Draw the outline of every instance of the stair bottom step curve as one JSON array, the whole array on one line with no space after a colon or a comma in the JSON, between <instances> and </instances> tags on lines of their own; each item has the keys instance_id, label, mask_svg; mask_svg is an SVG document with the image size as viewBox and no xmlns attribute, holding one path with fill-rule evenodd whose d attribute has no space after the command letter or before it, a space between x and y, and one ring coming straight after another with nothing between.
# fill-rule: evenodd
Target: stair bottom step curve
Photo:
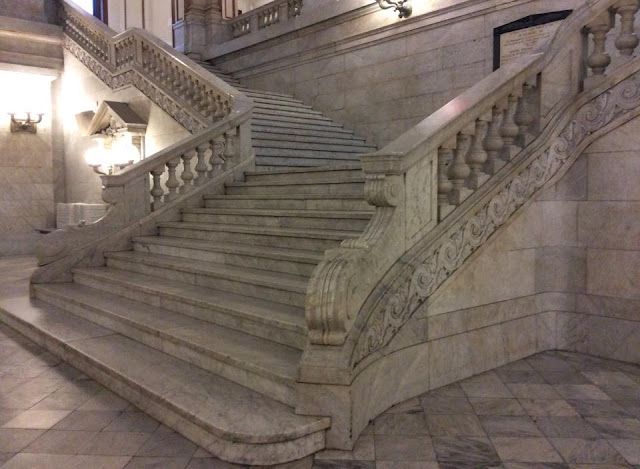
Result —
<instances>
[{"instance_id":1,"label":"stair bottom step curve","mask_svg":"<svg viewBox=\"0 0 640 469\"><path fill-rule=\"evenodd\" d=\"M292 408L135 341L104 327L77 317L51 305L30 298L26 296L0 301L0 319L4 322L99 382L113 390L150 415L179 432L220 458L233 463L263 465L278 464L300 459L325 448L324 430L329 427L329 418L295 415Z\"/></svg>"}]
</instances>

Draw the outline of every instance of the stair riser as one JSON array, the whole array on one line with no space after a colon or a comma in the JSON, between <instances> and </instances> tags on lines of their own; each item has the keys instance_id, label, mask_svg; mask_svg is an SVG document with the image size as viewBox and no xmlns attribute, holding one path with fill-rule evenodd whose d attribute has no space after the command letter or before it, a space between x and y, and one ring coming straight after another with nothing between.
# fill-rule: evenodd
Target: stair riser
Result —
<instances>
[{"instance_id":1,"label":"stair riser","mask_svg":"<svg viewBox=\"0 0 640 469\"><path fill-rule=\"evenodd\" d=\"M356 182L352 183L340 183L336 184L326 183L282 185L246 186L227 186L226 191L227 195L263 195L267 198L270 194L277 195L306 194L313 195L362 195L364 198L364 183Z\"/></svg>"},{"instance_id":2,"label":"stair riser","mask_svg":"<svg viewBox=\"0 0 640 469\"><path fill-rule=\"evenodd\" d=\"M342 135L353 135L353 133L340 127L325 125L325 124L291 118L276 118L277 116L273 118L266 116L254 116L252 120L252 127L257 126L260 128L268 127L273 128L275 127L290 133L297 134L297 129L305 131L319 131L325 135L329 133L338 133Z\"/></svg>"},{"instance_id":3,"label":"stair riser","mask_svg":"<svg viewBox=\"0 0 640 469\"><path fill-rule=\"evenodd\" d=\"M259 119L271 121L278 121L278 122L306 124L317 126L323 126L331 128L336 127L341 128L342 126L327 118L319 116L304 116L294 112L274 111L263 111L254 109L253 115L255 119Z\"/></svg>"},{"instance_id":4,"label":"stair riser","mask_svg":"<svg viewBox=\"0 0 640 469\"><path fill-rule=\"evenodd\" d=\"M324 252L325 250L339 246L340 240L286 236L275 236L243 233L231 232L223 232L180 228L164 227L160 227L159 230L161 236L179 237L193 239L226 242L231 242L261 246L281 247L288 246L295 247L299 249Z\"/></svg>"},{"instance_id":5,"label":"stair riser","mask_svg":"<svg viewBox=\"0 0 640 469\"><path fill-rule=\"evenodd\" d=\"M328 177L337 182L344 178L352 178L362 176L362 170L357 169L326 171L312 171L296 173L262 174L245 173L245 181L253 183L258 182L262 183L271 182L283 182L306 183L319 181L326 181Z\"/></svg>"},{"instance_id":6,"label":"stair riser","mask_svg":"<svg viewBox=\"0 0 640 469\"><path fill-rule=\"evenodd\" d=\"M245 225L271 227L294 228L305 228L362 231L368 225L368 220L358 219L320 218L286 217L276 217L232 215L204 214L182 213L183 221L188 222Z\"/></svg>"},{"instance_id":7,"label":"stair riser","mask_svg":"<svg viewBox=\"0 0 640 469\"><path fill-rule=\"evenodd\" d=\"M292 107L280 105L269 104L261 102L257 102L254 108L254 112L258 112L262 114L271 114L297 117L315 119L313 118L318 118L322 120L327 120L327 118L322 116L322 112L315 111L311 108L303 106L294 106Z\"/></svg>"},{"instance_id":8,"label":"stair riser","mask_svg":"<svg viewBox=\"0 0 640 469\"><path fill-rule=\"evenodd\" d=\"M315 264L260 257L233 253L228 253L157 244L134 242L134 250L141 252L146 252L183 258L188 259L208 261L218 263L231 265L299 275L310 276L315 268Z\"/></svg>"},{"instance_id":9,"label":"stair riser","mask_svg":"<svg viewBox=\"0 0 640 469\"><path fill-rule=\"evenodd\" d=\"M74 276L74 281L78 284L115 294L130 299L209 322L222 326L237 330L278 343L302 350L304 349L308 341L306 334L284 329L267 322L257 321L252 317L239 315L235 312L222 310L218 305L200 304L196 301L190 302L184 302L181 298L159 294L155 291L148 292L134 285L117 282L102 278L97 279L77 272Z\"/></svg>"},{"instance_id":10,"label":"stair riser","mask_svg":"<svg viewBox=\"0 0 640 469\"><path fill-rule=\"evenodd\" d=\"M219 290L290 305L304 307L305 301L305 293L296 292L259 285L247 282L216 277L210 275L179 271L175 269L127 261L120 259L108 258L107 266L119 269L195 285L213 288Z\"/></svg>"},{"instance_id":11,"label":"stair riser","mask_svg":"<svg viewBox=\"0 0 640 469\"><path fill-rule=\"evenodd\" d=\"M339 164L352 163L356 164L360 161L354 160L339 159L341 160L331 159L305 158L299 157L274 157L256 156L255 160L256 164L255 171L277 171L285 169L306 169L321 166L327 166Z\"/></svg>"},{"instance_id":12,"label":"stair riser","mask_svg":"<svg viewBox=\"0 0 640 469\"><path fill-rule=\"evenodd\" d=\"M312 150L324 152L330 152L347 153L360 154L370 152L371 149L353 145L342 145L338 142L323 143L301 142L297 142L273 140L265 140L254 138L253 141L253 145L257 152L268 148L277 149L284 149L301 151Z\"/></svg>"},{"instance_id":13,"label":"stair riser","mask_svg":"<svg viewBox=\"0 0 640 469\"><path fill-rule=\"evenodd\" d=\"M309 143L314 144L336 144L346 146L351 146L361 148L365 151L375 151L375 147L370 146L366 144L365 140L357 138L351 138L347 135L341 134L333 134L333 136L309 135L296 135L284 133L272 132L268 132L255 129L252 133L253 139L276 142L295 142L303 144Z\"/></svg>"},{"instance_id":14,"label":"stair riser","mask_svg":"<svg viewBox=\"0 0 640 469\"><path fill-rule=\"evenodd\" d=\"M191 239L226 242L233 242L243 244L248 244L258 246L280 247L287 246L294 246L298 249L322 252L335 247L338 247L341 241L336 239L319 238L299 236L288 236L264 235L249 233L225 232L169 227L160 227L160 235L164 236L179 237Z\"/></svg>"},{"instance_id":15,"label":"stair riser","mask_svg":"<svg viewBox=\"0 0 640 469\"><path fill-rule=\"evenodd\" d=\"M300 137L317 137L333 139L355 139L355 141L363 141L355 137L352 131L341 128L322 128L320 129L306 128L302 125L290 126L277 122L261 121L253 119L252 122L252 132L259 132L268 134L279 137L285 137L289 135Z\"/></svg>"},{"instance_id":16,"label":"stair riser","mask_svg":"<svg viewBox=\"0 0 640 469\"><path fill-rule=\"evenodd\" d=\"M181 340L167 337L162 334L158 335L154 332L144 330L138 326L127 322L105 311L98 310L86 305L78 304L64 297L42 290L36 289L38 298L75 315L127 336L132 339L180 359L268 396L274 399L289 405L294 405L293 383L284 384L281 378L276 381L265 376L265 371L261 374L257 374L252 370L242 368L243 363L233 362L223 354L217 354L209 350L205 350Z\"/></svg>"},{"instance_id":17,"label":"stair riser","mask_svg":"<svg viewBox=\"0 0 640 469\"><path fill-rule=\"evenodd\" d=\"M251 209L314 210L371 210L372 208L365 200L361 199L257 199L248 199L244 200L232 199L205 199L205 207L210 208Z\"/></svg>"}]
</instances>

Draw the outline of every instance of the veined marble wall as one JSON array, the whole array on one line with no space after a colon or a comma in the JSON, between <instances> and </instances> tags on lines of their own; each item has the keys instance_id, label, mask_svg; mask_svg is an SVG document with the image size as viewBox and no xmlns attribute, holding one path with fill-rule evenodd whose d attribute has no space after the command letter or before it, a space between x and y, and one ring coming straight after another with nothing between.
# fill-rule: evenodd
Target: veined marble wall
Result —
<instances>
[{"instance_id":1,"label":"veined marble wall","mask_svg":"<svg viewBox=\"0 0 640 469\"><path fill-rule=\"evenodd\" d=\"M493 29L528 15L574 8L581 0L478 0L472 1L444 0L436 2L421 3L415 6L416 15L408 20L398 20L391 10L382 10L371 4L311 27L224 55L214 57L215 62L226 71L234 73L249 86L276 92L291 93L381 147L397 137L472 85L493 71ZM433 8L433 14L424 11Z\"/></svg>"},{"instance_id":2,"label":"veined marble wall","mask_svg":"<svg viewBox=\"0 0 640 469\"><path fill-rule=\"evenodd\" d=\"M80 135L75 118L77 113L96 109L98 103L104 100L127 102L135 112L148 122L146 137L146 156L150 156L157 152L186 137L190 134L134 87L114 92L71 54L64 50L65 70L62 80L59 101L63 114L64 123L65 171L65 202L102 203L100 178L86 163L85 155L88 149L96 145L90 138Z\"/></svg>"},{"instance_id":3,"label":"veined marble wall","mask_svg":"<svg viewBox=\"0 0 640 469\"><path fill-rule=\"evenodd\" d=\"M5 16L18 18L33 21L57 24L57 2L54 0L0 0L0 16Z\"/></svg>"},{"instance_id":4,"label":"veined marble wall","mask_svg":"<svg viewBox=\"0 0 640 469\"><path fill-rule=\"evenodd\" d=\"M21 89L11 80L12 85L8 85L7 72L0 72L0 81L3 85L0 95L0 256L32 254L37 240L42 235L36 230L54 226L54 196L52 166L53 165L50 92L50 79L32 80ZM10 132L10 119L7 107L10 94L22 93L38 93L42 100L39 109L45 113L36 134L24 132Z\"/></svg>"}]
</instances>

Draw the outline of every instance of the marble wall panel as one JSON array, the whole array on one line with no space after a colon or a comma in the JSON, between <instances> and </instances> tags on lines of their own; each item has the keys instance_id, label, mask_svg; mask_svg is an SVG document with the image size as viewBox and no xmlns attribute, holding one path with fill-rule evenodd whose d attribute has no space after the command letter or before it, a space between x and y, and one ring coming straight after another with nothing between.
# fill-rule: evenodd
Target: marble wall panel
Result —
<instances>
[{"instance_id":1,"label":"marble wall panel","mask_svg":"<svg viewBox=\"0 0 640 469\"><path fill-rule=\"evenodd\" d=\"M32 21L48 23L57 23L57 5L55 0L0 0L0 16L7 16Z\"/></svg>"},{"instance_id":2,"label":"marble wall panel","mask_svg":"<svg viewBox=\"0 0 640 469\"><path fill-rule=\"evenodd\" d=\"M587 255L587 266L586 293L597 295L611 296L632 299L640 299L640 250L589 249Z\"/></svg>"}]
</instances>

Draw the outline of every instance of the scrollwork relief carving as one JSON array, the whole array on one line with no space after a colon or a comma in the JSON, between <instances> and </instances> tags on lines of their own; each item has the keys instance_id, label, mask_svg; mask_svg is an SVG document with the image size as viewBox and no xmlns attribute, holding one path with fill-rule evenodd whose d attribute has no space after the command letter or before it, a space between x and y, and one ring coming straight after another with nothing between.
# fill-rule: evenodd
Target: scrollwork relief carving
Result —
<instances>
[{"instance_id":1,"label":"scrollwork relief carving","mask_svg":"<svg viewBox=\"0 0 640 469\"><path fill-rule=\"evenodd\" d=\"M419 253L416 258L400 271L392 283L386 282L389 286L369 318L358 340L352 356L352 362L354 366L368 356L384 348L423 302L438 289L451 274L458 269L473 252L484 243L537 191L553 178L563 165L570 159L583 141L591 134L640 105L640 71L631 76L581 107L561 132L542 153L525 168L513 176L510 182L481 208L468 218L460 220L450 236L438 240L429 248Z\"/></svg>"}]
</instances>

